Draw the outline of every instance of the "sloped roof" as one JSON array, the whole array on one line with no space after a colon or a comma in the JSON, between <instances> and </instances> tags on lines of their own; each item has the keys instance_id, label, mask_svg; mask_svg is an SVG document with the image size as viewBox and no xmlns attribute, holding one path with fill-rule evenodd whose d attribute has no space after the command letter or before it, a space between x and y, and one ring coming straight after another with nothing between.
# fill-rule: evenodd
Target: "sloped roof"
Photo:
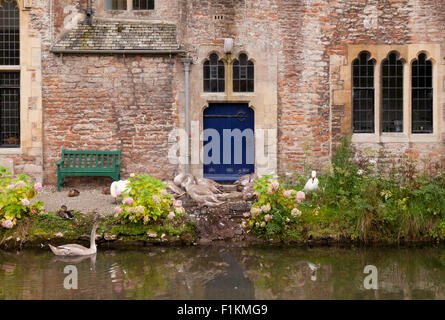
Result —
<instances>
[{"instance_id":1,"label":"sloped roof","mask_svg":"<svg viewBox=\"0 0 445 320\"><path fill-rule=\"evenodd\" d=\"M122 22L106 21L94 21L92 26L79 24L68 33L52 47L52 51L78 51L80 52L90 50L128 50L167 51L179 49L179 44L177 38L176 26L172 24L154 23Z\"/></svg>"}]
</instances>

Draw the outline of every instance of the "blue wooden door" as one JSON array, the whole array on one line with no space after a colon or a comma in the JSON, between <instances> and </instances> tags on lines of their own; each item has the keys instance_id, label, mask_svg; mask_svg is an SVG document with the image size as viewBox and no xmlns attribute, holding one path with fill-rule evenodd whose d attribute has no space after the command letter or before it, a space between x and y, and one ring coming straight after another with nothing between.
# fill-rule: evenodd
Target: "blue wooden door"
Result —
<instances>
[{"instance_id":1,"label":"blue wooden door","mask_svg":"<svg viewBox=\"0 0 445 320\"><path fill-rule=\"evenodd\" d=\"M241 103L212 103L204 112L204 177L217 181L224 182L229 182L237 180L240 176L254 172L254 112L247 104Z\"/></svg>"}]
</instances>

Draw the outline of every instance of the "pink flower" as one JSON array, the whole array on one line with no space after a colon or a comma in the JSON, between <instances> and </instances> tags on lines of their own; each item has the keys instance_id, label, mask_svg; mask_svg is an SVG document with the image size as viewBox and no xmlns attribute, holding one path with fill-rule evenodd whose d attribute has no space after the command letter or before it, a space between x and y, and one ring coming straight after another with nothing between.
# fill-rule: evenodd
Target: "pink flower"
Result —
<instances>
[{"instance_id":1,"label":"pink flower","mask_svg":"<svg viewBox=\"0 0 445 320\"><path fill-rule=\"evenodd\" d=\"M278 190L280 185L278 181L273 181L270 186L272 190L272 191L276 191Z\"/></svg>"},{"instance_id":2,"label":"pink flower","mask_svg":"<svg viewBox=\"0 0 445 320\"><path fill-rule=\"evenodd\" d=\"M25 198L21 200L21 204L24 206L28 206L30 203L28 199Z\"/></svg>"},{"instance_id":3,"label":"pink flower","mask_svg":"<svg viewBox=\"0 0 445 320\"><path fill-rule=\"evenodd\" d=\"M115 192L115 193L117 197L121 195L121 193L120 189L116 189Z\"/></svg>"},{"instance_id":4,"label":"pink flower","mask_svg":"<svg viewBox=\"0 0 445 320\"><path fill-rule=\"evenodd\" d=\"M128 197L124 199L123 202L125 204L130 205L132 204L134 200L130 197Z\"/></svg>"},{"instance_id":5,"label":"pink flower","mask_svg":"<svg viewBox=\"0 0 445 320\"><path fill-rule=\"evenodd\" d=\"M267 213L264 217L264 219L267 223L269 221L274 217L272 215L268 214Z\"/></svg>"},{"instance_id":6,"label":"pink flower","mask_svg":"<svg viewBox=\"0 0 445 320\"><path fill-rule=\"evenodd\" d=\"M6 221L2 221L1 226L7 229L11 229L14 225L14 223L10 220L4 220Z\"/></svg>"},{"instance_id":7,"label":"pink flower","mask_svg":"<svg viewBox=\"0 0 445 320\"><path fill-rule=\"evenodd\" d=\"M302 191L298 191L296 197L296 201L299 203L305 200L305 193Z\"/></svg>"},{"instance_id":8,"label":"pink flower","mask_svg":"<svg viewBox=\"0 0 445 320\"><path fill-rule=\"evenodd\" d=\"M175 213L174 212L170 212L167 217L169 220L173 220L175 216Z\"/></svg>"},{"instance_id":9,"label":"pink flower","mask_svg":"<svg viewBox=\"0 0 445 320\"><path fill-rule=\"evenodd\" d=\"M250 212L245 212L244 214L243 212L243 216L247 218L248 217L250 217Z\"/></svg>"},{"instance_id":10,"label":"pink flower","mask_svg":"<svg viewBox=\"0 0 445 320\"><path fill-rule=\"evenodd\" d=\"M37 213L38 212L34 209L33 209L29 212L33 215Z\"/></svg>"},{"instance_id":11,"label":"pink flower","mask_svg":"<svg viewBox=\"0 0 445 320\"><path fill-rule=\"evenodd\" d=\"M290 198L293 194L294 190L288 189L283 192L283 196L286 198Z\"/></svg>"},{"instance_id":12,"label":"pink flower","mask_svg":"<svg viewBox=\"0 0 445 320\"><path fill-rule=\"evenodd\" d=\"M34 188L37 192L38 191L41 189L42 189L43 185L42 187L42 183L38 182L34 184Z\"/></svg>"},{"instance_id":13,"label":"pink flower","mask_svg":"<svg viewBox=\"0 0 445 320\"><path fill-rule=\"evenodd\" d=\"M262 206L261 208L262 212L266 213L270 211L271 209L271 207L269 203L267 204Z\"/></svg>"},{"instance_id":14,"label":"pink flower","mask_svg":"<svg viewBox=\"0 0 445 320\"><path fill-rule=\"evenodd\" d=\"M123 211L122 208L118 207L115 207L115 213L118 214L122 214Z\"/></svg>"},{"instance_id":15,"label":"pink flower","mask_svg":"<svg viewBox=\"0 0 445 320\"><path fill-rule=\"evenodd\" d=\"M176 200L175 202L175 206L178 207L182 207L182 201L180 200Z\"/></svg>"}]
</instances>

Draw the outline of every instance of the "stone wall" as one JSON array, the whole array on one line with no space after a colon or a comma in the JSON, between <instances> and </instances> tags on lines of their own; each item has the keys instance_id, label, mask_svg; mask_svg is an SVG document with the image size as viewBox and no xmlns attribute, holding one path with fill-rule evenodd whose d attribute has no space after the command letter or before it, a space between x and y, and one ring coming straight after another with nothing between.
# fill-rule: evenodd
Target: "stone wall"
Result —
<instances>
[{"instance_id":1,"label":"stone wall","mask_svg":"<svg viewBox=\"0 0 445 320\"><path fill-rule=\"evenodd\" d=\"M256 110L256 128L274 128L278 130L277 145L277 163L272 166L279 174L301 167L307 145L312 156L309 161L318 169L327 164L341 137L351 133L351 110L349 80L352 47L424 45L439 46L439 57L445 57L445 2L440 0L210 0L179 0L157 1L156 10L143 13L109 13L101 11L100 0L93 0L97 16L109 19L140 19L176 23L181 47L189 52L194 61L191 70L191 99L192 117L200 121L203 109L209 101L248 101ZM83 19L86 0L34 0L31 11L21 11L28 45L23 47L24 79L28 79L22 88L32 88L30 92L23 91L23 138L21 151L0 151L0 162L41 177L43 168L46 183L56 183L55 165L62 147L77 149L123 149L123 176L131 172L147 172L159 177L168 177L175 167L167 162L168 132L175 127L184 127L184 71L178 56L67 55L61 56L49 52L50 45ZM255 60L258 87L254 94L246 95L226 94L209 96L202 92L202 62L214 50L222 55L223 41L227 36L235 40L234 56L243 51ZM410 154L419 157L441 158L443 154L443 139L445 132L445 83L444 60L439 58L437 77L438 135L427 141L360 141L356 141L355 148L387 149L397 155ZM203 167L197 166L193 168L198 175Z\"/></svg>"},{"instance_id":2,"label":"stone wall","mask_svg":"<svg viewBox=\"0 0 445 320\"><path fill-rule=\"evenodd\" d=\"M122 176L126 177L130 173L147 173L160 178L172 173L173 169L167 161L168 145L168 132L176 126L177 115L174 103L174 91L173 87L175 60L168 57L151 57L88 55L70 55L61 57L53 57L45 62L43 87L44 97L44 109L45 181L52 184L56 182L56 161L60 159L61 148L80 150L122 150Z\"/></svg>"}]
</instances>

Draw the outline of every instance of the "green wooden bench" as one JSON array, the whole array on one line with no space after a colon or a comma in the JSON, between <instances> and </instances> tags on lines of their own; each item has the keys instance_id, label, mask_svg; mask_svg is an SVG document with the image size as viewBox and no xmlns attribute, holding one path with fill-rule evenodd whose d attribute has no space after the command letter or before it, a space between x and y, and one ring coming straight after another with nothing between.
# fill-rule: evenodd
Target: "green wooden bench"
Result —
<instances>
[{"instance_id":1,"label":"green wooden bench","mask_svg":"<svg viewBox=\"0 0 445 320\"><path fill-rule=\"evenodd\" d=\"M115 151L90 151L68 150L62 149L61 159L57 163L57 175L58 191L60 191L66 177L71 176L108 176L116 180L120 180L121 150Z\"/></svg>"}]
</instances>

